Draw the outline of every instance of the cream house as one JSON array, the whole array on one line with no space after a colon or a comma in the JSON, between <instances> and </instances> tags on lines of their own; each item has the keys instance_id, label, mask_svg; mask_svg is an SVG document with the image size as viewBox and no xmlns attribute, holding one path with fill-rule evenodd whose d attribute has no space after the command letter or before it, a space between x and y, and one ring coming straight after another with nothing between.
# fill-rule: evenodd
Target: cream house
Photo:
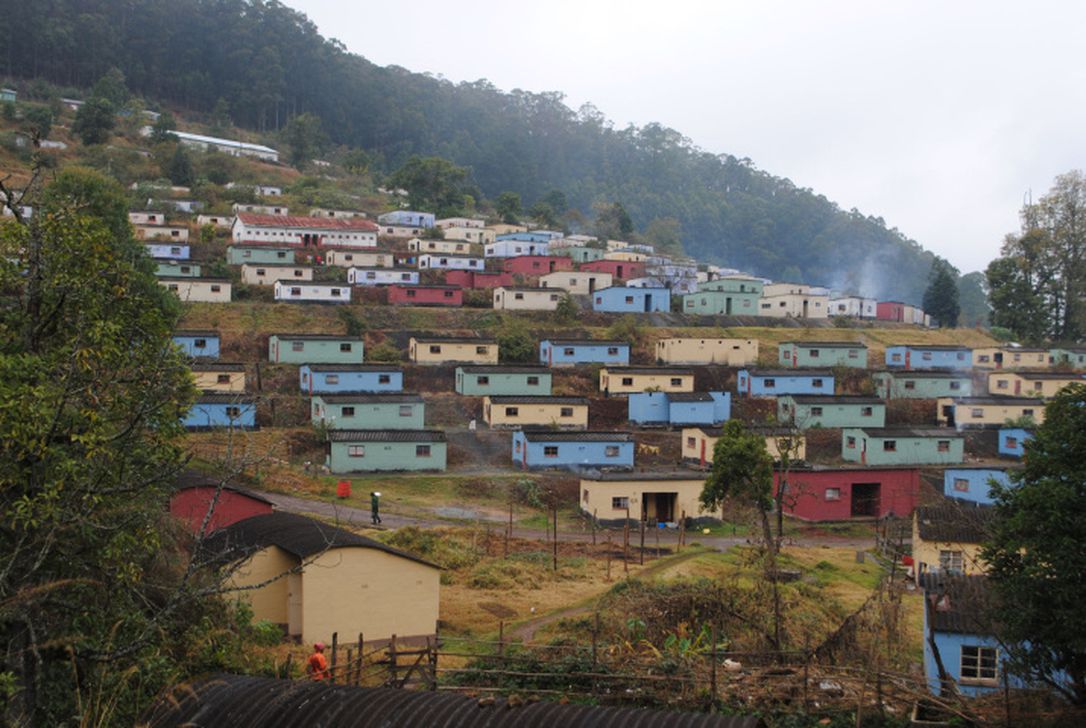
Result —
<instances>
[{"instance_id":1,"label":"cream house","mask_svg":"<svg viewBox=\"0 0 1086 728\"><path fill-rule=\"evenodd\" d=\"M658 367L606 367L600 370L599 390L607 395L649 391L674 392L694 392L694 373L690 369Z\"/></svg>"},{"instance_id":2,"label":"cream house","mask_svg":"<svg viewBox=\"0 0 1086 728\"><path fill-rule=\"evenodd\" d=\"M408 347L409 360L417 364L426 365L435 365L469 363L476 364L498 364L499 348L497 343L494 339L439 337L432 338L410 337Z\"/></svg>"},{"instance_id":3,"label":"cream house","mask_svg":"<svg viewBox=\"0 0 1086 728\"><path fill-rule=\"evenodd\" d=\"M991 397L970 397L962 398L942 397L937 400L937 420L940 425L955 427L996 427L1004 425L1008 420L1015 421L1030 417L1036 425L1043 424L1045 412L1043 400L1037 398L989 396Z\"/></svg>"},{"instance_id":4,"label":"cream house","mask_svg":"<svg viewBox=\"0 0 1086 728\"><path fill-rule=\"evenodd\" d=\"M199 389L205 391L235 393L245 392L246 378L245 368L243 364L214 362L216 363L197 363L191 365L195 386Z\"/></svg>"},{"instance_id":5,"label":"cream house","mask_svg":"<svg viewBox=\"0 0 1086 728\"><path fill-rule=\"evenodd\" d=\"M987 567L980 555L982 545L990 535L993 513L992 509L954 503L940 504L916 508L913 519L912 554L915 565L915 577L918 582L925 573L940 573L978 575L986 573Z\"/></svg>"},{"instance_id":6,"label":"cream house","mask_svg":"<svg viewBox=\"0 0 1086 728\"><path fill-rule=\"evenodd\" d=\"M972 353L974 369L1021 369L1025 368L1040 369L1048 369L1051 365L1048 349L1005 346L975 348Z\"/></svg>"},{"instance_id":7,"label":"cream house","mask_svg":"<svg viewBox=\"0 0 1086 728\"><path fill-rule=\"evenodd\" d=\"M303 266L264 264L246 264L241 265L240 275L242 282L251 285L262 285L271 286L278 280L313 281L314 272L312 268Z\"/></svg>"},{"instance_id":8,"label":"cream house","mask_svg":"<svg viewBox=\"0 0 1086 728\"><path fill-rule=\"evenodd\" d=\"M820 289L815 289L808 285L785 283L773 283L764 286L758 310L759 315L767 317L820 319L829 317L829 296Z\"/></svg>"},{"instance_id":9,"label":"cream house","mask_svg":"<svg viewBox=\"0 0 1086 728\"><path fill-rule=\"evenodd\" d=\"M663 364L712 364L728 366L749 366L757 363L759 351L758 341L753 339L724 338L673 337L659 340L656 344L656 361Z\"/></svg>"},{"instance_id":10,"label":"cream house","mask_svg":"<svg viewBox=\"0 0 1086 728\"><path fill-rule=\"evenodd\" d=\"M786 453L792 462L806 461L806 439L803 432L789 428L753 427L750 430L764 437L766 450L777 463L783 460L782 453ZM720 435L720 430L699 427L683 428L681 435L681 454L683 461L701 467L711 466L713 459L713 452Z\"/></svg>"},{"instance_id":11,"label":"cream house","mask_svg":"<svg viewBox=\"0 0 1086 728\"><path fill-rule=\"evenodd\" d=\"M575 295L588 295L599 289L607 288L613 286L613 278L612 273L584 271L558 271L544 275L539 278L540 287L560 289Z\"/></svg>"},{"instance_id":12,"label":"cream house","mask_svg":"<svg viewBox=\"0 0 1086 728\"><path fill-rule=\"evenodd\" d=\"M651 526L660 523L677 523L683 517L699 520L719 520L719 513L709 513L702 508L699 499L706 480L699 474L687 472L658 473L605 473L580 479L580 509L587 515L607 524L628 519L635 522L645 519Z\"/></svg>"},{"instance_id":13,"label":"cream house","mask_svg":"<svg viewBox=\"0 0 1086 728\"><path fill-rule=\"evenodd\" d=\"M527 427L556 427L562 429L587 430L589 419L589 399L578 397L506 395L508 396L487 396L483 398L483 418L487 425L495 429L505 428L512 429Z\"/></svg>"},{"instance_id":14,"label":"cream house","mask_svg":"<svg viewBox=\"0 0 1086 728\"><path fill-rule=\"evenodd\" d=\"M230 303L232 296L232 283L226 279L192 278L170 278L164 277L158 279L159 284L176 294L182 302Z\"/></svg>"},{"instance_id":15,"label":"cream house","mask_svg":"<svg viewBox=\"0 0 1086 728\"><path fill-rule=\"evenodd\" d=\"M1004 395L1049 398L1053 397L1064 387L1074 384L1086 384L1086 379L1083 374L1048 372L1022 372L996 371L988 374L988 390L990 395Z\"/></svg>"},{"instance_id":16,"label":"cream house","mask_svg":"<svg viewBox=\"0 0 1086 728\"><path fill-rule=\"evenodd\" d=\"M494 289L493 296L493 309L510 310L521 310L552 311L556 310L559 303L566 294L565 290L553 288L502 287Z\"/></svg>"}]
</instances>

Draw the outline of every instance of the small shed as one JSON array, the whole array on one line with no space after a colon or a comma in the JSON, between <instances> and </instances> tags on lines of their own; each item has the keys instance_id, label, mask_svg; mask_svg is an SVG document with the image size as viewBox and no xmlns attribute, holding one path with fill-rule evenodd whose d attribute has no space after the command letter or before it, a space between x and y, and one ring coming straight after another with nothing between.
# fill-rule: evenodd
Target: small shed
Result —
<instances>
[{"instance_id":1,"label":"small shed","mask_svg":"<svg viewBox=\"0 0 1086 728\"><path fill-rule=\"evenodd\" d=\"M552 427L560 429L587 430L589 421L589 399L580 397L542 396L523 395L485 396L483 400L483 421L493 429L510 429L528 427Z\"/></svg>"},{"instance_id":2,"label":"small shed","mask_svg":"<svg viewBox=\"0 0 1086 728\"><path fill-rule=\"evenodd\" d=\"M594 517L603 524L612 525L624 522L628 518L635 523L645 519L649 525L666 524L678 524L684 515L692 523L719 522L721 513L706 512L699 500L705 485L705 479L700 473L680 472L598 473L580 479L580 508L588 517Z\"/></svg>"},{"instance_id":3,"label":"small shed","mask_svg":"<svg viewBox=\"0 0 1086 728\"><path fill-rule=\"evenodd\" d=\"M786 341L778 345L779 364L784 367L842 367L867 369L868 347L861 342L807 341Z\"/></svg>"},{"instance_id":4,"label":"small shed","mask_svg":"<svg viewBox=\"0 0 1086 728\"><path fill-rule=\"evenodd\" d=\"M842 433L842 449L841 456L845 460L873 466L888 465L949 465L962 463L964 459L964 436L959 432L949 428L897 427L845 428Z\"/></svg>"},{"instance_id":5,"label":"small shed","mask_svg":"<svg viewBox=\"0 0 1086 728\"><path fill-rule=\"evenodd\" d=\"M199 397L182 420L183 426L190 430L199 430L221 428L256 429L256 402L254 398L238 394L220 393L205 393Z\"/></svg>"},{"instance_id":6,"label":"small shed","mask_svg":"<svg viewBox=\"0 0 1086 728\"><path fill-rule=\"evenodd\" d=\"M176 294L182 302L230 303L232 299L232 283L227 279L179 277L163 277L158 279L159 284Z\"/></svg>"},{"instance_id":7,"label":"small shed","mask_svg":"<svg viewBox=\"0 0 1086 728\"><path fill-rule=\"evenodd\" d=\"M196 362L190 365L196 387L206 392L219 392L240 393L245 391L246 383L245 365L238 363L212 362Z\"/></svg>"},{"instance_id":8,"label":"small shed","mask_svg":"<svg viewBox=\"0 0 1086 728\"><path fill-rule=\"evenodd\" d=\"M1045 416L1044 400L1028 397L995 396L975 397L941 398L937 400L937 420L940 425L960 428L1001 428L1008 420L1017 421L1029 419L1036 424L1042 424Z\"/></svg>"},{"instance_id":9,"label":"small shed","mask_svg":"<svg viewBox=\"0 0 1086 728\"><path fill-rule=\"evenodd\" d=\"M593 309L598 312L621 313L643 313L670 312L671 292L668 288L642 288L612 287L598 290L592 295Z\"/></svg>"},{"instance_id":10,"label":"small shed","mask_svg":"<svg viewBox=\"0 0 1086 728\"><path fill-rule=\"evenodd\" d=\"M376 267L372 268L352 267L347 270L347 282L355 286L366 287L395 285L417 285L419 281L419 271Z\"/></svg>"},{"instance_id":11,"label":"small shed","mask_svg":"<svg viewBox=\"0 0 1086 728\"><path fill-rule=\"evenodd\" d=\"M857 427L869 427L880 428L885 426L886 416L886 402L878 398L858 395L785 395L778 398L777 421L790 423L800 429L808 429L813 427L834 428Z\"/></svg>"},{"instance_id":12,"label":"small shed","mask_svg":"<svg viewBox=\"0 0 1086 728\"><path fill-rule=\"evenodd\" d=\"M399 368L378 364L305 364L298 368L302 394L332 393L400 392L403 388L403 372Z\"/></svg>"},{"instance_id":13,"label":"small shed","mask_svg":"<svg viewBox=\"0 0 1086 728\"><path fill-rule=\"evenodd\" d=\"M972 349L968 347L949 345L896 345L885 348L885 363L888 368L899 369L940 369L967 370L972 367Z\"/></svg>"},{"instance_id":14,"label":"small shed","mask_svg":"<svg viewBox=\"0 0 1086 728\"><path fill-rule=\"evenodd\" d=\"M295 261L295 253L293 249L258 246L228 246L226 253L226 262L231 265L254 264L271 264L292 265Z\"/></svg>"},{"instance_id":15,"label":"small shed","mask_svg":"<svg viewBox=\"0 0 1086 728\"><path fill-rule=\"evenodd\" d=\"M463 289L457 286L439 285L405 285L400 283L390 285L386 288L388 305L460 307L463 305Z\"/></svg>"},{"instance_id":16,"label":"small shed","mask_svg":"<svg viewBox=\"0 0 1086 728\"><path fill-rule=\"evenodd\" d=\"M759 346L757 339L684 337L671 337L656 341L655 358L658 363L674 365L695 365L748 366L758 362Z\"/></svg>"},{"instance_id":17,"label":"small shed","mask_svg":"<svg viewBox=\"0 0 1086 728\"><path fill-rule=\"evenodd\" d=\"M764 437L766 450L775 461L780 462L785 454L792 463L806 460L806 437L803 432L793 428L764 426L747 428L752 432ZM705 468L711 466L713 459L713 452L721 434L720 430L703 427L687 427L682 430L682 446L681 451L683 461L696 467Z\"/></svg>"},{"instance_id":18,"label":"small shed","mask_svg":"<svg viewBox=\"0 0 1086 728\"><path fill-rule=\"evenodd\" d=\"M289 264L249 263L243 263L240 267L241 281L246 284L267 286L274 285L277 280L285 283L312 282L314 275L314 268Z\"/></svg>"},{"instance_id":19,"label":"small shed","mask_svg":"<svg viewBox=\"0 0 1086 728\"><path fill-rule=\"evenodd\" d=\"M461 363L483 364L498 364L499 347L495 339L472 337L413 337L409 338L408 351L409 359L414 363L424 365L437 365Z\"/></svg>"},{"instance_id":20,"label":"small shed","mask_svg":"<svg viewBox=\"0 0 1086 728\"><path fill-rule=\"evenodd\" d=\"M207 330L179 330L173 334L172 339L175 344L181 347L184 354L192 358L200 358L217 359L220 354L220 337L217 331Z\"/></svg>"},{"instance_id":21,"label":"small shed","mask_svg":"<svg viewBox=\"0 0 1086 728\"><path fill-rule=\"evenodd\" d=\"M1025 428L1011 428L1005 427L999 429L998 436L998 453L1003 456L1021 459L1024 455L1024 451L1025 443L1034 436L1033 431Z\"/></svg>"},{"instance_id":22,"label":"small shed","mask_svg":"<svg viewBox=\"0 0 1086 728\"><path fill-rule=\"evenodd\" d=\"M934 399L945 397L971 396L973 392L972 377L969 372L945 370L920 370L898 371L889 370L873 373L872 378L874 382L877 396L886 399Z\"/></svg>"},{"instance_id":23,"label":"small shed","mask_svg":"<svg viewBox=\"0 0 1086 728\"><path fill-rule=\"evenodd\" d=\"M798 468L794 466L786 473L778 467L774 475L774 493L780 488L782 482L786 483L785 512L806 521L843 521L855 518L880 518L891 516L903 517L911 514L917 505L920 489L920 470L915 467L833 467L808 466Z\"/></svg>"},{"instance_id":24,"label":"small shed","mask_svg":"<svg viewBox=\"0 0 1086 728\"><path fill-rule=\"evenodd\" d=\"M311 281L305 282L290 280L278 280L273 283L274 300L288 302L301 302L343 304L351 304L351 290L349 286L315 283Z\"/></svg>"},{"instance_id":25,"label":"small shed","mask_svg":"<svg viewBox=\"0 0 1086 728\"><path fill-rule=\"evenodd\" d=\"M567 294L563 289L554 288L510 287L500 287L495 289L492 296L493 308L497 310L514 310L555 311L560 303Z\"/></svg>"},{"instance_id":26,"label":"small shed","mask_svg":"<svg viewBox=\"0 0 1086 728\"><path fill-rule=\"evenodd\" d=\"M547 255L524 255L507 258L502 261L502 271L509 273L524 276L541 276L559 271L573 271L573 263L572 258Z\"/></svg>"},{"instance_id":27,"label":"small shed","mask_svg":"<svg viewBox=\"0 0 1086 728\"><path fill-rule=\"evenodd\" d=\"M582 339L542 339L539 345L539 354L540 362L548 366L556 367L573 366L584 364L600 364L618 366L629 365L630 343L623 341L617 341Z\"/></svg>"},{"instance_id":28,"label":"small shed","mask_svg":"<svg viewBox=\"0 0 1086 728\"><path fill-rule=\"evenodd\" d=\"M606 367L600 370L600 379L599 390L607 395L620 395L651 390L665 392L694 392L694 374L692 370L684 368L662 367Z\"/></svg>"}]
</instances>

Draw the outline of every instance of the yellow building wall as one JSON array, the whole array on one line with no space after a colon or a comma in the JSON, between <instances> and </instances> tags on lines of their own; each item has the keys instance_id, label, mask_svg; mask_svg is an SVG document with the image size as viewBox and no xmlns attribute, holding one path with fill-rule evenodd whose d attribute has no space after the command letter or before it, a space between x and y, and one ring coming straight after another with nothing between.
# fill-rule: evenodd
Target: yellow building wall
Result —
<instances>
[{"instance_id":1,"label":"yellow building wall","mask_svg":"<svg viewBox=\"0 0 1086 728\"><path fill-rule=\"evenodd\" d=\"M610 251L604 254L604 259L608 260L626 262L642 262L648 259L649 256L647 254L634 251Z\"/></svg>"},{"instance_id":2,"label":"yellow building wall","mask_svg":"<svg viewBox=\"0 0 1086 728\"><path fill-rule=\"evenodd\" d=\"M206 391L240 393L245 391L246 376L244 372L224 372L202 371L200 372L193 372L196 388ZM221 373L230 377L229 383L219 383L218 378Z\"/></svg>"},{"instance_id":3,"label":"yellow building wall","mask_svg":"<svg viewBox=\"0 0 1086 728\"><path fill-rule=\"evenodd\" d=\"M409 357L411 361L420 364L441 364L457 362L463 362L479 364L498 364L498 345L494 343L483 344L465 343L432 342L441 346L441 353L431 353L429 349L431 342L421 341L411 338L409 342ZM486 353L482 354L476 353L476 349L481 346L486 347Z\"/></svg>"},{"instance_id":4,"label":"yellow building wall","mask_svg":"<svg viewBox=\"0 0 1086 728\"><path fill-rule=\"evenodd\" d=\"M643 392L651 389L666 392L694 392L694 378L692 374L661 375L653 374L610 374L605 368L600 371L600 391L607 391L611 394L621 394ZM621 380L628 377L632 378L632 384L624 385ZM673 385L670 380L678 377L681 381L679 385Z\"/></svg>"},{"instance_id":5,"label":"yellow building wall","mask_svg":"<svg viewBox=\"0 0 1086 728\"><path fill-rule=\"evenodd\" d=\"M976 405L960 404L955 408L955 415L956 425L1002 425L1008 420L1016 420L1026 415L1026 410L1033 411L1029 415L1038 426L1044 422L1045 411L1042 402L1034 405L1025 406L1017 405L980 404ZM944 407L954 403L953 398L939 398L937 402L937 419L940 425L947 425L948 419L944 413ZM979 410L979 416L974 415L974 410Z\"/></svg>"},{"instance_id":6,"label":"yellow building wall","mask_svg":"<svg viewBox=\"0 0 1086 728\"><path fill-rule=\"evenodd\" d=\"M684 460L700 462L702 454L702 445L704 442L705 461L707 466L712 463L712 452L719 437L710 437L698 428L687 428L682 430L682 444L681 455ZM766 450L775 461L781 461L781 455L779 443L782 438L775 436L766 436L765 441ZM806 459L806 439L801 433L797 433L792 439L799 439L790 456L793 461Z\"/></svg>"},{"instance_id":7,"label":"yellow building wall","mask_svg":"<svg viewBox=\"0 0 1086 728\"><path fill-rule=\"evenodd\" d=\"M973 367L980 369L995 369L999 367L1011 369L1016 368L1047 369L1051 367L1047 351L1031 351L1027 352L1011 347L981 347L973 350ZM1002 354L1002 362L997 365L996 354Z\"/></svg>"},{"instance_id":8,"label":"yellow building wall","mask_svg":"<svg viewBox=\"0 0 1086 728\"><path fill-rule=\"evenodd\" d=\"M306 566L304 573L302 641L308 644L320 640L330 644L333 632L338 632L340 641L355 641L360 632L366 641L387 639L394 634L399 638L435 635L439 611L440 570L408 559L369 548L337 548L326 551Z\"/></svg>"},{"instance_id":9,"label":"yellow building wall","mask_svg":"<svg viewBox=\"0 0 1086 728\"><path fill-rule=\"evenodd\" d=\"M493 405L489 397L483 397L484 421L491 427L515 427L527 425L539 425L544 426L557 425L564 428L577 429L588 429L589 409L587 405L551 404L501 404ZM573 417L561 417L561 410L564 407L573 409ZM517 407L518 416L506 416L506 407Z\"/></svg>"},{"instance_id":10,"label":"yellow building wall","mask_svg":"<svg viewBox=\"0 0 1086 728\"><path fill-rule=\"evenodd\" d=\"M625 518L626 509L614 507L612 498L623 497L628 498L630 518L639 521L642 515L642 494L647 493L676 493L675 515L677 521L685 510L687 518L710 517L720 518L721 513L710 513L702 509L699 499L705 483L705 478L692 478L688 480L601 481L582 479L580 483L580 504L582 511L601 520L613 520Z\"/></svg>"},{"instance_id":11,"label":"yellow building wall","mask_svg":"<svg viewBox=\"0 0 1086 728\"><path fill-rule=\"evenodd\" d=\"M567 291L572 294L581 295L587 295L591 292L589 284L590 280L595 280L595 290L611 287L613 283L613 277L611 273L599 272L557 271L540 277L541 285L552 288L559 288Z\"/></svg>"},{"instance_id":12,"label":"yellow building wall","mask_svg":"<svg viewBox=\"0 0 1086 728\"><path fill-rule=\"evenodd\" d=\"M230 582L233 587L248 587L272 580L261 588L236 592L237 596L252 607L254 620L266 620L275 624L288 625L288 603L289 595L287 571L298 564L298 559L276 546L271 546L256 553L239 567L231 576Z\"/></svg>"},{"instance_id":13,"label":"yellow building wall","mask_svg":"<svg viewBox=\"0 0 1086 728\"><path fill-rule=\"evenodd\" d=\"M962 551L963 570L966 575L982 575L986 573L986 564L980 557L981 546L977 544L971 544L948 542L925 541L919 537L918 526L914 515L912 547L912 553L915 564L915 573L918 575L926 571L938 570L940 563L940 551Z\"/></svg>"},{"instance_id":14,"label":"yellow building wall","mask_svg":"<svg viewBox=\"0 0 1086 728\"><path fill-rule=\"evenodd\" d=\"M716 364L734 366L744 366L757 364L759 349L757 340L729 338L708 339L696 338L670 338L658 341L656 349L658 361L670 364Z\"/></svg>"},{"instance_id":15,"label":"yellow building wall","mask_svg":"<svg viewBox=\"0 0 1086 728\"><path fill-rule=\"evenodd\" d=\"M537 291L524 290L512 291L500 288L494 290L493 299L493 305L494 309L517 310L551 311L556 310L563 294L548 290ZM522 295L522 298L518 299L517 294Z\"/></svg>"},{"instance_id":16,"label":"yellow building wall","mask_svg":"<svg viewBox=\"0 0 1086 728\"><path fill-rule=\"evenodd\" d=\"M1057 379L1031 380L1029 376L1010 372L993 372L988 375L988 390L991 395L1014 395L1019 392L1023 396L1036 396L1044 398L1054 397L1060 390L1071 384L1086 382L1084 379L1070 375L1065 378ZM998 386L1001 381L1005 383L1003 387ZM1016 382L1019 386L1016 391Z\"/></svg>"},{"instance_id":17,"label":"yellow building wall","mask_svg":"<svg viewBox=\"0 0 1086 728\"><path fill-rule=\"evenodd\" d=\"M241 281L250 285L273 285L276 280L307 281L313 281L314 272L312 268L302 267L263 266L258 264L242 264L241 269ZM296 276L295 271L300 271L301 275ZM264 275L259 275L258 271L264 271Z\"/></svg>"},{"instance_id":18,"label":"yellow building wall","mask_svg":"<svg viewBox=\"0 0 1086 728\"><path fill-rule=\"evenodd\" d=\"M203 281L196 280L188 281L180 281L176 280L164 281L159 280L160 284L175 291L182 302L208 302L227 303L231 301L231 293L232 287L229 282L217 282L213 284ZM219 286L219 291L212 291L212 285Z\"/></svg>"}]
</instances>

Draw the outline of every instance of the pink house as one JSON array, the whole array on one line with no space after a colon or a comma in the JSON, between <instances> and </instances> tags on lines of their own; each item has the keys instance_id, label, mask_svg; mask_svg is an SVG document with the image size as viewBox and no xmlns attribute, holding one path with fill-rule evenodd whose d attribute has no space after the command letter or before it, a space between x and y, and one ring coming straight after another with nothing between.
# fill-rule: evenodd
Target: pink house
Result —
<instances>
[{"instance_id":1,"label":"pink house","mask_svg":"<svg viewBox=\"0 0 1086 728\"><path fill-rule=\"evenodd\" d=\"M828 468L796 469L788 473L784 504L785 512L806 521L842 521L854 518L879 518L891 515L902 517L910 515L917 505L920 488L920 470L914 467L852 468ZM782 473L778 470L774 475L774 494L780 486Z\"/></svg>"},{"instance_id":2,"label":"pink house","mask_svg":"<svg viewBox=\"0 0 1086 728\"><path fill-rule=\"evenodd\" d=\"M573 270L573 260L569 257L529 255L531 256L519 256L505 259L503 263L503 270L508 273L526 276L537 276L559 271L568 271Z\"/></svg>"},{"instance_id":3,"label":"pink house","mask_svg":"<svg viewBox=\"0 0 1086 728\"><path fill-rule=\"evenodd\" d=\"M876 306L876 319L879 320L901 322L905 321L905 303L890 301L888 302L878 302Z\"/></svg>"},{"instance_id":4,"label":"pink house","mask_svg":"<svg viewBox=\"0 0 1086 728\"><path fill-rule=\"evenodd\" d=\"M485 272L461 270L447 270L444 278L446 285L454 285L466 289L490 289L514 285L513 273Z\"/></svg>"},{"instance_id":5,"label":"pink house","mask_svg":"<svg viewBox=\"0 0 1086 728\"><path fill-rule=\"evenodd\" d=\"M438 306L459 307L463 305L463 289L458 286L442 285L421 285L415 286L393 285L387 288L388 304L395 305Z\"/></svg>"},{"instance_id":6,"label":"pink house","mask_svg":"<svg viewBox=\"0 0 1086 728\"><path fill-rule=\"evenodd\" d=\"M645 276L645 264L640 262L606 260L602 259L581 264L579 270L584 271L609 273L616 279L626 280Z\"/></svg>"}]
</instances>

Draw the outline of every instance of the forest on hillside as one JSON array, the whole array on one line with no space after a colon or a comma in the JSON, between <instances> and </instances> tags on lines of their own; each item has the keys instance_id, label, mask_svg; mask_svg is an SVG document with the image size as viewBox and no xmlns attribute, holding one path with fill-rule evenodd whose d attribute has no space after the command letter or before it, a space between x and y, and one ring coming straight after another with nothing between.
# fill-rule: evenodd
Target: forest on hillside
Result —
<instances>
[{"instance_id":1,"label":"forest on hillside","mask_svg":"<svg viewBox=\"0 0 1086 728\"><path fill-rule=\"evenodd\" d=\"M0 17L0 70L12 79L43 79L62 88L85 89L113 67L122 70L129 88L151 100L209 115L226 110L233 122L269 137L302 112L316 114L334 144L368 151L376 174L393 172L413 155L441 156L470 169L475 184L491 199L506 191L518 192L527 207L555 189L563 191L570 204L590 215L594 204L620 202L640 230L657 220L677 218L685 251L703 261L739 268L771 278L829 286L866 295L920 303L934 256L879 218L841 208L823 196L757 168L750 159L704 151L678 132L655 124L615 128L594 106L570 110L560 93L502 92L485 80L457 84L397 67L379 67L321 35L306 17L277 2L251 0L38 0L11 5Z\"/></svg>"}]
</instances>

